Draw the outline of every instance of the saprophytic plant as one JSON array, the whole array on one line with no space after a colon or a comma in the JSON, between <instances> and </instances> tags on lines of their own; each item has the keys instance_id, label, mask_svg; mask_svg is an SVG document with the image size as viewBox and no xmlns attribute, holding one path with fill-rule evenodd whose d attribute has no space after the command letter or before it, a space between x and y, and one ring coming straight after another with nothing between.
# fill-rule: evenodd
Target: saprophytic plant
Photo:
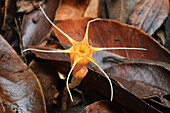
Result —
<instances>
[{"instance_id":1,"label":"saprophytic plant","mask_svg":"<svg viewBox=\"0 0 170 113\"><path fill-rule=\"evenodd\" d=\"M80 81L85 77L83 75L83 78L79 72L82 70L86 69L88 69L84 66L90 61L96 65L98 67L108 80L110 84L111 90L111 100L110 98L111 102L113 98L113 88L112 83L110 79L106 73L103 70L95 61L92 56L92 53L98 51L106 50L117 49L122 49L139 50L147 50L143 48L136 48L118 47L109 47L111 48L94 47L90 46L88 42L88 31L90 23L96 21L100 20L100 18L97 18L89 21L87 24L85 35L82 41L80 42L78 42L74 40L69 36L65 33L52 22L45 13L41 6L40 7L40 8L47 19L52 25L66 37L70 41L72 45L73 46L68 49L64 50L49 51L51 50L41 50L33 48L29 48L24 50L24 52L29 50L43 52L60 53L68 53L70 54L71 64L71 69L67 77L66 84L67 89L69 93L71 99L73 102L72 94L71 96L70 88L74 88L75 86L79 85ZM79 82L77 83L68 84L71 73L72 73L73 77L78 78L80 78Z\"/></svg>"}]
</instances>

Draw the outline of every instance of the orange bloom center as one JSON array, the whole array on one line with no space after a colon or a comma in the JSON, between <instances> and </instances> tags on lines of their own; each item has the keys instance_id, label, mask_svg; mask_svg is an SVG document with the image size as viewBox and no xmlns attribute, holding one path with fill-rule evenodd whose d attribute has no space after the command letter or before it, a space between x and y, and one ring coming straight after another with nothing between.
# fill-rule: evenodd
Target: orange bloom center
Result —
<instances>
[{"instance_id":1,"label":"orange bloom center","mask_svg":"<svg viewBox=\"0 0 170 113\"><path fill-rule=\"evenodd\" d=\"M81 42L77 43L73 45L73 50L78 57L88 57L92 54L92 50L90 46L88 44Z\"/></svg>"}]
</instances>

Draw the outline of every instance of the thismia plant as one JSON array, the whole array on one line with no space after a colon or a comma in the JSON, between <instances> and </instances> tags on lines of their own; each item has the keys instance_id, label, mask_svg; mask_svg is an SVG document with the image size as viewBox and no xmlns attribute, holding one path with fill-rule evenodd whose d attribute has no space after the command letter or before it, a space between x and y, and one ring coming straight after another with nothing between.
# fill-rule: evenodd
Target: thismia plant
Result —
<instances>
[{"instance_id":1,"label":"thismia plant","mask_svg":"<svg viewBox=\"0 0 170 113\"><path fill-rule=\"evenodd\" d=\"M73 101L72 95L69 88L69 79L72 72L73 71L74 73L79 71L80 70L90 61L96 65L99 69L105 76L108 80L110 85L111 91L111 102L113 99L113 88L112 83L110 79L106 73L103 70L95 61L92 56L93 52L105 50L121 49L138 50L147 50L143 48L135 48L117 47L108 48L94 47L90 46L88 42L88 34L89 24L92 22L100 20L100 18L97 18L89 21L87 24L85 35L82 41L80 42L78 42L74 40L69 36L65 33L52 22L48 17L40 5L40 8L42 11L44 15L51 24L66 37L70 41L72 45L73 46L68 49L64 50L57 50L53 51L47 50L42 50L31 48L25 49L23 52L30 50L33 51L45 52L56 53L68 53L70 54L71 64L71 69L67 77L66 83L66 87L70 96L71 100Z\"/></svg>"}]
</instances>

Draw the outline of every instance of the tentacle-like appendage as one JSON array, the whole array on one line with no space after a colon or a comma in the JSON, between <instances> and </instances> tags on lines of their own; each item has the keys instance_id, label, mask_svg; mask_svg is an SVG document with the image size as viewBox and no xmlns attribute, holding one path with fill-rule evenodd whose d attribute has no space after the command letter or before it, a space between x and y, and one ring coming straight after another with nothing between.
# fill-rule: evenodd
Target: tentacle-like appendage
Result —
<instances>
[{"instance_id":1,"label":"tentacle-like appendage","mask_svg":"<svg viewBox=\"0 0 170 113\"><path fill-rule=\"evenodd\" d=\"M42 50L33 48L29 48L24 50L23 51L23 52L30 51L44 52L51 53L70 53L73 52L69 49L65 50L53 50L55 51L51 50Z\"/></svg>"},{"instance_id":2,"label":"tentacle-like appendage","mask_svg":"<svg viewBox=\"0 0 170 113\"><path fill-rule=\"evenodd\" d=\"M148 49L142 48L135 48L121 47L116 47L108 48L104 48L100 47L102 48L98 47L92 47L93 51L97 51L108 50L142 50L146 51Z\"/></svg>"},{"instance_id":3,"label":"tentacle-like appendage","mask_svg":"<svg viewBox=\"0 0 170 113\"><path fill-rule=\"evenodd\" d=\"M111 99L110 99L112 102L113 98L113 86L111 81L109 77L104 71L95 61L92 57L88 59L90 60L90 61L96 65L105 76L108 80L110 84L111 92Z\"/></svg>"},{"instance_id":4,"label":"tentacle-like appendage","mask_svg":"<svg viewBox=\"0 0 170 113\"><path fill-rule=\"evenodd\" d=\"M67 77L66 84L67 89L70 96L71 101L73 101L73 98L71 92L69 88L69 84L68 84L70 76L74 68L77 63L77 62L81 60L80 58L76 59L75 59L71 69Z\"/></svg>"},{"instance_id":5,"label":"tentacle-like appendage","mask_svg":"<svg viewBox=\"0 0 170 113\"><path fill-rule=\"evenodd\" d=\"M88 35L89 25L90 23L101 19L102 18L95 18L97 19L90 20L87 24L85 35L83 41L84 42L88 43Z\"/></svg>"},{"instance_id":6,"label":"tentacle-like appendage","mask_svg":"<svg viewBox=\"0 0 170 113\"><path fill-rule=\"evenodd\" d=\"M67 39L73 44L77 42L74 40L69 36L65 33L52 22L48 17L40 5L39 6L44 15L51 24L59 31L65 36L67 37Z\"/></svg>"}]
</instances>

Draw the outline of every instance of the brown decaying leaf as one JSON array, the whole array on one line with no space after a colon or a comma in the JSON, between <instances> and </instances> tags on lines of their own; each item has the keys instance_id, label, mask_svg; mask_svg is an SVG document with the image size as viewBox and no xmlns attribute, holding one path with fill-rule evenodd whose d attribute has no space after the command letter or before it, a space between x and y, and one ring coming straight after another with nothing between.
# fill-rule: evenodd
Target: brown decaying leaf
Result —
<instances>
[{"instance_id":1,"label":"brown decaying leaf","mask_svg":"<svg viewBox=\"0 0 170 113\"><path fill-rule=\"evenodd\" d=\"M164 24L165 28L166 41L164 46L169 50L170 50L170 13Z\"/></svg>"},{"instance_id":2,"label":"brown decaying leaf","mask_svg":"<svg viewBox=\"0 0 170 113\"><path fill-rule=\"evenodd\" d=\"M151 35L162 25L164 21L167 17L169 12L169 0L141 0L133 9L129 17L128 22L130 24L135 26L139 28L148 34Z\"/></svg>"},{"instance_id":3,"label":"brown decaying leaf","mask_svg":"<svg viewBox=\"0 0 170 113\"><path fill-rule=\"evenodd\" d=\"M44 60L42 61L37 62L33 61L31 62L30 67L36 75L38 78L41 84L44 94L46 104L48 112L51 112L52 108L53 101L54 99L54 95L59 94L59 92L56 88L58 75L57 76L57 71L54 65L53 65L47 61Z\"/></svg>"},{"instance_id":4,"label":"brown decaying leaf","mask_svg":"<svg viewBox=\"0 0 170 113\"><path fill-rule=\"evenodd\" d=\"M14 21L16 17L16 13L17 9L15 3L17 2L13 0L2 0L2 1L6 2L4 1L8 2L7 1L9 2L7 8L8 6L7 10L6 19L7 17L6 22L4 28L5 29L0 30L1 34L14 49L19 48L18 45L19 47L18 40L19 42L18 37L18 35L16 31L16 27L15 26ZM3 20L2 15L3 14L2 11L0 15L1 15L0 19L1 17L0 21ZM2 5L5 3L0 4ZM2 9L2 6L1 7Z\"/></svg>"},{"instance_id":5,"label":"brown decaying leaf","mask_svg":"<svg viewBox=\"0 0 170 113\"><path fill-rule=\"evenodd\" d=\"M95 101L100 99L104 99L103 95L104 96L108 98L110 98L110 91L107 89L109 89L109 85L107 79L103 76L100 75L97 71L97 69L94 73L94 69L92 72L90 68L89 71L89 72L84 79L78 88L82 90L86 98L92 100L90 101ZM144 112L148 113L153 112L159 112L153 108L145 103L146 102L141 101L140 99L136 97L132 94L128 92L119 86L114 83L116 82L111 82L113 83L114 91L114 102L115 102L134 112Z\"/></svg>"},{"instance_id":6,"label":"brown decaying leaf","mask_svg":"<svg viewBox=\"0 0 170 113\"><path fill-rule=\"evenodd\" d=\"M57 9L56 13L55 20L64 20L69 19L82 18L85 11L88 5L90 0L70 0L72 1L68 0L62 0L62 2L58 9Z\"/></svg>"},{"instance_id":7,"label":"brown decaying leaf","mask_svg":"<svg viewBox=\"0 0 170 113\"><path fill-rule=\"evenodd\" d=\"M85 113L83 112L88 113L100 113L102 111L104 113L135 113L129 110L124 107L123 107L116 103L110 101L102 100L100 101L98 101L86 106L84 109L81 113Z\"/></svg>"},{"instance_id":8,"label":"brown decaying leaf","mask_svg":"<svg viewBox=\"0 0 170 113\"><path fill-rule=\"evenodd\" d=\"M28 113L46 113L46 108L42 90L41 87L41 86L36 76L23 62L17 54L8 43L4 40L2 36L0 36L0 91L1 89L0 96L0 106L1 112L6 113L14 113L19 112L19 113L23 112Z\"/></svg>"},{"instance_id":9,"label":"brown decaying leaf","mask_svg":"<svg viewBox=\"0 0 170 113\"><path fill-rule=\"evenodd\" d=\"M163 113L169 113L170 111L169 105L168 107L163 105L163 104L160 103L162 101L159 97L154 96L149 98L144 99L142 99L150 105L154 107L159 108L159 110ZM169 101L167 100L166 100L167 102ZM169 103L168 102L168 104L169 104ZM160 101L160 102L159 102L159 101Z\"/></svg>"},{"instance_id":10,"label":"brown decaying leaf","mask_svg":"<svg viewBox=\"0 0 170 113\"><path fill-rule=\"evenodd\" d=\"M84 13L84 16L82 17L98 18L99 12L98 8L99 10L99 4L100 0L90 0L90 2Z\"/></svg>"},{"instance_id":11,"label":"brown decaying leaf","mask_svg":"<svg viewBox=\"0 0 170 113\"><path fill-rule=\"evenodd\" d=\"M119 80L118 80L125 88L135 94L139 97L142 98L153 95L157 95L161 97L163 95L170 93L170 85L169 83L170 79L169 75L170 75L170 68L169 69L169 70L164 68L165 67L157 66L156 64L142 63L123 63L115 65L114 65L106 69L105 70L110 77L118 77L126 80L123 81ZM143 85L143 84L150 85L148 87ZM167 65L169 65L168 67L170 67L170 66L168 63ZM134 81L131 84L130 82ZM128 82L130 83L128 85L127 81ZM144 88L140 87L143 86ZM138 82L142 82L140 83Z\"/></svg>"},{"instance_id":12,"label":"brown decaying leaf","mask_svg":"<svg viewBox=\"0 0 170 113\"><path fill-rule=\"evenodd\" d=\"M38 5L43 3L45 1L41 0L43 1L17 1L16 4L18 8L18 11L16 12L24 13L22 12L28 13L35 9L35 7L38 7Z\"/></svg>"},{"instance_id":13,"label":"brown decaying leaf","mask_svg":"<svg viewBox=\"0 0 170 113\"><path fill-rule=\"evenodd\" d=\"M164 45L166 41L165 34L165 33L162 29L158 29L156 32L156 34L161 40L163 45Z\"/></svg>"},{"instance_id":14,"label":"brown decaying leaf","mask_svg":"<svg viewBox=\"0 0 170 113\"><path fill-rule=\"evenodd\" d=\"M133 8L140 0L100 0L99 15L99 17L104 18L114 19L123 23L127 23L126 22L128 19L130 13Z\"/></svg>"},{"instance_id":15,"label":"brown decaying leaf","mask_svg":"<svg viewBox=\"0 0 170 113\"><path fill-rule=\"evenodd\" d=\"M165 49L159 44L151 37L145 33L135 27L126 25L113 20L102 19L102 20L97 21L90 24L89 31L89 42L91 46L100 47L132 47L143 48L147 49L146 51L134 50L111 50L112 53L131 59L142 59L149 60L162 61L169 62L170 58L169 52ZM60 21L56 22L56 25L67 34L74 39L80 42L83 38L85 33L85 30L87 23L90 19L77 19L75 20L70 20ZM70 45L70 43L66 37L64 36L58 31L53 28L56 36L61 43L68 45ZM120 39L117 41L114 39L116 38Z\"/></svg>"},{"instance_id":16,"label":"brown decaying leaf","mask_svg":"<svg viewBox=\"0 0 170 113\"><path fill-rule=\"evenodd\" d=\"M34 11L28 14L26 14L23 16L22 29L21 34L22 32L22 39L24 47L25 48L27 48L27 46L32 45L36 45L40 43L43 38L44 37L48 34L51 28L51 25L44 16L40 10L35 10L37 11ZM43 5L44 10L50 19L53 20L53 17L54 19L56 9L59 4L59 0L48 0L48 2L47 3Z\"/></svg>"}]
</instances>

